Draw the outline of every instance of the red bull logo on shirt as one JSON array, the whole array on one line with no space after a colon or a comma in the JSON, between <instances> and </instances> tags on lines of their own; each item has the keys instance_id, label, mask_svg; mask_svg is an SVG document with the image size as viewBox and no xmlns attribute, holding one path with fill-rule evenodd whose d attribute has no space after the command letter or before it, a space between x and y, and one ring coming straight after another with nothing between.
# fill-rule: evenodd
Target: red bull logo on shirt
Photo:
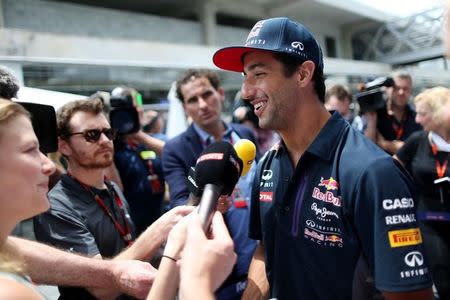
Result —
<instances>
[{"instance_id":1,"label":"red bull logo on shirt","mask_svg":"<svg viewBox=\"0 0 450 300\"><path fill-rule=\"evenodd\" d=\"M320 182L318 185L318 186L322 186L326 188L327 191L333 190L337 190L339 186L339 183L332 177L328 178L330 179L325 179L322 177L321 176Z\"/></svg>"},{"instance_id":2,"label":"red bull logo on shirt","mask_svg":"<svg viewBox=\"0 0 450 300\"><path fill-rule=\"evenodd\" d=\"M336 235L328 235L326 236L325 237L325 241L338 242L342 243L343 241L343 240L340 236Z\"/></svg>"},{"instance_id":3,"label":"red bull logo on shirt","mask_svg":"<svg viewBox=\"0 0 450 300\"><path fill-rule=\"evenodd\" d=\"M341 198L339 197L334 196L332 192L328 191L324 193L322 192L321 192L319 188L315 187L313 190L312 197L316 199L324 202L331 203L336 206L339 207L341 206Z\"/></svg>"}]
</instances>

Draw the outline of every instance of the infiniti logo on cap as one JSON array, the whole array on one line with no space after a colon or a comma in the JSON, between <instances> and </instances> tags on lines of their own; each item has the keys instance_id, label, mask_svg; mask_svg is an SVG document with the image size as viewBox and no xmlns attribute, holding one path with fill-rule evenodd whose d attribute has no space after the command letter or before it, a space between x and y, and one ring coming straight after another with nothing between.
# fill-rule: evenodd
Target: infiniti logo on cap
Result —
<instances>
[{"instance_id":1,"label":"infiniti logo on cap","mask_svg":"<svg viewBox=\"0 0 450 300\"><path fill-rule=\"evenodd\" d=\"M423 256L422 256L421 252L417 251L412 251L407 254L404 259L405 262L408 266L413 267L422 266L424 262Z\"/></svg>"},{"instance_id":2,"label":"infiniti logo on cap","mask_svg":"<svg viewBox=\"0 0 450 300\"><path fill-rule=\"evenodd\" d=\"M296 41L292 42L291 45L292 47L300 50L304 50L304 46L302 42Z\"/></svg>"}]
</instances>

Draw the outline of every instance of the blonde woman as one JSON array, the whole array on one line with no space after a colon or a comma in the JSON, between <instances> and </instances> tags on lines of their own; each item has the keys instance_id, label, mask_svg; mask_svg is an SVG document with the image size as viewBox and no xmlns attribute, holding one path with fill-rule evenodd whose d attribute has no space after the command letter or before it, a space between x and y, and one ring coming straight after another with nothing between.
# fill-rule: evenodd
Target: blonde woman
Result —
<instances>
[{"instance_id":1,"label":"blonde woman","mask_svg":"<svg viewBox=\"0 0 450 300\"><path fill-rule=\"evenodd\" d=\"M446 118L447 111L450 106L450 89L442 87L436 87L425 90L414 98L417 113L415 121L423 126L424 131L414 133L406 141L404 145L397 153L396 157L408 170L415 180L417 191L417 210L429 263L433 280L441 299L450 299L450 193L449 188L444 188L442 196L439 187L434 184L434 180L450 176L450 169L448 165L450 158L450 120ZM406 218L400 222L407 222Z\"/></svg>"},{"instance_id":2,"label":"blonde woman","mask_svg":"<svg viewBox=\"0 0 450 300\"><path fill-rule=\"evenodd\" d=\"M49 176L54 172L55 166L47 157L40 152L38 140L32 127L29 114L22 106L10 101L0 99L0 192L1 196L0 207L0 299L42 299L42 297L37 293L24 275L24 267L20 262L20 258L16 257L4 246L7 238L11 231L18 222L38 214L48 209L49 205L47 198Z\"/></svg>"}]
</instances>

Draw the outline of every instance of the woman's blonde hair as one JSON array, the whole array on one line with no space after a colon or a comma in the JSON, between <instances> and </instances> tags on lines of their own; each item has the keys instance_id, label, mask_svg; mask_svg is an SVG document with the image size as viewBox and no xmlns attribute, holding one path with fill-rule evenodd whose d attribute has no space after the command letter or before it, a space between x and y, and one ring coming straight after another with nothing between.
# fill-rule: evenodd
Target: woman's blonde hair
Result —
<instances>
[{"instance_id":1,"label":"woman's blonde hair","mask_svg":"<svg viewBox=\"0 0 450 300\"><path fill-rule=\"evenodd\" d=\"M4 124L15 118L19 116L25 116L30 118L29 112L24 109L21 105L6 99L0 98L0 137L1 135L1 129ZM14 253L7 249L2 245L0 249L0 271L9 272L19 274L24 274L25 269L25 265L21 262L17 254Z\"/></svg>"},{"instance_id":2,"label":"woman's blonde hair","mask_svg":"<svg viewBox=\"0 0 450 300\"><path fill-rule=\"evenodd\" d=\"M6 123L12 119L19 116L25 116L29 118L31 117L29 112L22 106L19 104L6 99L0 98L0 126Z\"/></svg>"},{"instance_id":3,"label":"woman's blonde hair","mask_svg":"<svg viewBox=\"0 0 450 300\"><path fill-rule=\"evenodd\" d=\"M445 106L450 99L450 89L440 86L432 88L426 89L419 94L414 98L414 102L416 105L420 103L424 105L428 108L429 112L434 123L439 126L442 126L444 121Z\"/></svg>"}]
</instances>

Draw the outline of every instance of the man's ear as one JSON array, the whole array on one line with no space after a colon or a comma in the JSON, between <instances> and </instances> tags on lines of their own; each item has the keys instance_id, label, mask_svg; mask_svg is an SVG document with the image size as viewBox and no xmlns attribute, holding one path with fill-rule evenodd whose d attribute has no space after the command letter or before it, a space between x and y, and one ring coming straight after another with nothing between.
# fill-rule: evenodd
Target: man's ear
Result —
<instances>
[{"instance_id":1,"label":"man's ear","mask_svg":"<svg viewBox=\"0 0 450 300\"><path fill-rule=\"evenodd\" d=\"M220 86L217 90L217 91L220 95L221 97L221 101L224 102L225 98L225 92L223 88L221 87Z\"/></svg>"},{"instance_id":2,"label":"man's ear","mask_svg":"<svg viewBox=\"0 0 450 300\"><path fill-rule=\"evenodd\" d=\"M72 151L68 141L61 139L63 138L58 137L58 151L62 154L67 157L70 156L70 155Z\"/></svg>"},{"instance_id":3,"label":"man's ear","mask_svg":"<svg viewBox=\"0 0 450 300\"><path fill-rule=\"evenodd\" d=\"M305 86L312 80L315 69L315 64L311 61L306 61L302 63L302 65L298 68L297 73L297 75L298 81L301 86Z\"/></svg>"}]
</instances>

